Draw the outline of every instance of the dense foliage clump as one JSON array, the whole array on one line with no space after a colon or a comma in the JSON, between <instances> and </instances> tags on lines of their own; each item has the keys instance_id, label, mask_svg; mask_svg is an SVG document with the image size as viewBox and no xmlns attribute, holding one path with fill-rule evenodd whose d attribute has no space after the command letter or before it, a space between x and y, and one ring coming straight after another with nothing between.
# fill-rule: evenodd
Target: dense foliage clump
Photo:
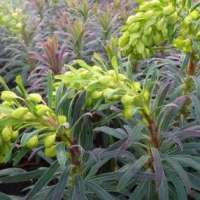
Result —
<instances>
[{"instance_id":1,"label":"dense foliage clump","mask_svg":"<svg viewBox=\"0 0 200 200\"><path fill-rule=\"evenodd\" d=\"M200 4L191 0L134 0L113 0L109 1L99 0L51 0L15 1L1 0L0 5L0 166L0 200L83 200L176 200L199 199L200 195L200 81L199 73L200 43Z\"/></svg>"},{"instance_id":2,"label":"dense foliage clump","mask_svg":"<svg viewBox=\"0 0 200 200\"><path fill-rule=\"evenodd\" d=\"M176 47L181 50L185 52L192 52L193 47L195 42L199 42L199 25L198 21L200 17L200 12L198 7L193 9L188 8L184 5L182 1L178 1L175 3L172 1L166 1L152 0L154 1L145 2L141 3L137 10L135 15L130 16L127 20L126 24L123 28L123 34L119 40L119 44L125 54L127 55L131 54L135 59L141 59L147 58L155 54L156 47L160 47L166 44L171 43Z\"/></svg>"}]
</instances>

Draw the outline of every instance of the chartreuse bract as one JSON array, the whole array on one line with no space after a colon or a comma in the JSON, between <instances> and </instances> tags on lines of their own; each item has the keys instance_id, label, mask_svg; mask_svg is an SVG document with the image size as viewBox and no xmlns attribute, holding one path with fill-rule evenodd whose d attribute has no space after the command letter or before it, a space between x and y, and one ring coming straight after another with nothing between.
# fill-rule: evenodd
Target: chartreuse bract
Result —
<instances>
[{"instance_id":1,"label":"chartreuse bract","mask_svg":"<svg viewBox=\"0 0 200 200\"><path fill-rule=\"evenodd\" d=\"M195 47L200 41L199 37L200 31L199 27L200 11L198 6L194 7L190 6L184 0L176 1L168 0L164 1L158 0L153 0L149 1L141 1L138 8L136 9L136 13L128 18L126 23L122 29L122 34L119 40L119 45L121 48L123 55L130 55L134 60L144 59L150 57L155 54L157 50L165 46L170 44L175 47L186 53L191 53Z\"/></svg>"},{"instance_id":2,"label":"chartreuse bract","mask_svg":"<svg viewBox=\"0 0 200 200\"><path fill-rule=\"evenodd\" d=\"M0 25L3 29L4 28L12 34L15 35L19 35L22 31L24 27L24 24L25 16L22 9L20 8L15 8L15 7L10 5L7 1L2 1L4 2L0 2Z\"/></svg>"},{"instance_id":3,"label":"chartreuse bract","mask_svg":"<svg viewBox=\"0 0 200 200\"><path fill-rule=\"evenodd\" d=\"M53 109L48 106L40 95L36 93L26 93L23 97L11 91L7 90L1 92L0 117L0 157L0 162L3 163L9 161L10 155L12 150L17 144L18 148L25 147L31 150L38 147L44 147L44 152L47 157L56 157L56 145L58 141L69 147L73 143L70 132L69 125L65 116L61 115L55 113Z\"/></svg>"},{"instance_id":4,"label":"chartreuse bract","mask_svg":"<svg viewBox=\"0 0 200 200\"><path fill-rule=\"evenodd\" d=\"M147 90L142 88L140 83L136 81L129 80L124 74L120 73L117 69L105 70L98 66L91 66L87 64L81 60L77 60L73 63L82 66L77 69L70 65L70 71L69 71L62 75L57 75L56 78L62 81L66 86L66 87L75 91L84 91L87 93L86 102L86 106L90 107L96 103L100 100L107 103L121 103L123 107L122 112L123 116L128 119L132 119L135 109L142 113L148 113L149 111L148 109L149 95Z\"/></svg>"}]
</instances>

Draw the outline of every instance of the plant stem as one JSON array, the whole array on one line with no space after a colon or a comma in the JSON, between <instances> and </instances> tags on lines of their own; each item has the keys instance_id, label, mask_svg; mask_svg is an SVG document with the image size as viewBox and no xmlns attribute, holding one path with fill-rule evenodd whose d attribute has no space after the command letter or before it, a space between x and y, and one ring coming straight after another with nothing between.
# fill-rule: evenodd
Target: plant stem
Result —
<instances>
[{"instance_id":1,"label":"plant stem","mask_svg":"<svg viewBox=\"0 0 200 200\"><path fill-rule=\"evenodd\" d=\"M187 67L186 71L187 69L187 74L191 76L194 76L196 71L196 67L195 56L194 52L192 52L190 57L189 60Z\"/></svg>"},{"instance_id":2,"label":"plant stem","mask_svg":"<svg viewBox=\"0 0 200 200\"><path fill-rule=\"evenodd\" d=\"M150 118L148 121L148 127L150 134L151 139L151 143L155 148L159 149L160 147L160 134L158 130L157 126L154 120Z\"/></svg>"},{"instance_id":3,"label":"plant stem","mask_svg":"<svg viewBox=\"0 0 200 200\"><path fill-rule=\"evenodd\" d=\"M148 123L148 126L147 126L149 130L150 136L151 145L156 148L159 149L160 147L160 135L157 125L155 121L151 116L146 113L143 113L144 116Z\"/></svg>"}]
</instances>

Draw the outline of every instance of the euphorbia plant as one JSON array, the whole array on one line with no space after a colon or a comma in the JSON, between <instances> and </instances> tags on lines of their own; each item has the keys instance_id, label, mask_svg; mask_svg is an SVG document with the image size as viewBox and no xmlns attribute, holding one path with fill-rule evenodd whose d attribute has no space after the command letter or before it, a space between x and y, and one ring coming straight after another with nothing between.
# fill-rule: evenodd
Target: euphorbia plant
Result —
<instances>
[{"instance_id":1,"label":"euphorbia plant","mask_svg":"<svg viewBox=\"0 0 200 200\"><path fill-rule=\"evenodd\" d=\"M9 5L5 5L5 3L1 4L0 5L0 26L7 29L9 31L14 34L20 34L23 28L23 25L24 15L22 11L23 10L18 8L14 9L14 8L12 9Z\"/></svg>"},{"instance_id":2,"label":"euphorbia plant","mask_svg":"<svg viewBox=\"0 0 200 200\"><path fill-rule=\"evenodd\" d=\"M191 0L187 2L182 0L178 1L174 1L168 0L169 1L151 0L153 1L146 2L142 1L139 6L136 10L136 14L129 17L125 25L122 29L122 35L119 39L119 45L121 48L123 54L131 56L133 60L138 60L150 57L154 54L160 49L164 49L164 46L171 44L185 53L191 54L191 60L198 58L199 34L199 25L200 13L198 5L193 5ZM189 66L188 72L189 76L194 74L194 66ZM195 65L192 60L190 65Z\"/></svg>"},{"instance_id":3,"label":"euphorbia plant","mask_svg":"<svg viewBox=\"0 0 200 200\"><path fill-rule=\"evenodd\" d=\"M0 106L1 112L0 126L1 132L1 162L6 162L10 160L10 155L12 150L15 146L18 148L22 148L26 147L32 150L33 149L39 147L44 147L44 152L47 157L56 157L56 144L62 144L68 148L75 144L71 135L68 123L66 117L57 113L51 108L47 105L40 95L36 93L28 93L23 89L19 89L19 95L11 91L1 91L1 98L2 102Z\"/></svg>"},{"instance_id":4,"label":"euphorbia plant","mask_svg":"<svg viewBox=\"0 0 200 200\"><path fill-rule=\"evenodd\" d=\"M134 111L138 110L143 113L149 113L147 105L149 100L149 95L147 89L142 89L139 82L129 80L127 77L118 71L116 59L114 57L113 62L115 69L111 70L105 70L100 67L96 66L92 67L88 65L83 61L79 60L75 61L74 64L78 64L82 67L78 69L70 66L70 71L66 72L65 74L56 76L56 78L60 80L65 84L67 88L72 89L76 91L87 91L86 103L89 107L95 104L99 101L103 101L112 103L115 102L123 104L123 113L125 117L129 119L133 117Z\"/></svg>"}]
</instances>

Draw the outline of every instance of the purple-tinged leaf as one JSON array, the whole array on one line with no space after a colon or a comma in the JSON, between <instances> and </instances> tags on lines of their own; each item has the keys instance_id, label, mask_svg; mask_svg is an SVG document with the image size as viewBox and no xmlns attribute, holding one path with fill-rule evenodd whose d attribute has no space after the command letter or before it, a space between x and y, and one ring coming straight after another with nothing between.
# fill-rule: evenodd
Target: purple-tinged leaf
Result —
<instances>
[{"instance_id":1,"label":"purple-tinged leaf","mask_svg":"<svg viewBox=\"0 0 200 200\"><path fill-rule=\"evenodd\" d=\"M117 186L119 190L120 190L126 187L129 183L129 182L141 169L149 159L149 156L142 156L137 160L130 166L129 167L125 173L124 174L119 181L118 186Z\"/></svg>"},{"instance_id":2,"label":"purple-tinged leaf","mask_svg":"<svg viewBox=\"0 0 200 200\"><path fill-rule=\"evenodd\" d=\"M171 166L175 172L180 178L184 184L185 187L188 194L191 192L191 184L188 176L187 173L179 163L176 159L171 158L167 158L166 160Z\"/></svg>"},{"instance_id":3,"label":"purple-tinged leaf","mask_svg":"<svg viewBox=\"0 0 200 200\"><path fill-rule=\"evenodd\" d=\"M172 132L166 133L164 137L169 141L173 141L178 144L181 144L181 141L183 141L190 138L200 138L200 126L194 126L192 127L191 127L183 129L178 130L174 132Z\"/></svg>"},{"instance_id":4,"label":"purple-tinged leaf","mask_svg":"<svg viewBox=\"0 0 200 200\"><path fill-rule=\"evenodd\" d=\"M155 174L155 178L157 189L159 188L163 178L164 174L164 172L161 160L160 155L157 149L155 148L151 148L151 151L153 159L153 165Z\"/></svg>"},{"instance_id":5,"label":"purple-tinged leaf","mask_svg":"<svg viewBox=\"0 0 200 200\"><path fill-rule=\"evenodd\" d=\"M159 130L164 131L166 131L175 118L177 114L180 110L184 106L190 103L191 101L190 97L188 96L180 96L182 97L178 97L174 102L167 105L166 106L164 111L162 112L160 117L159 118Z\"/></svg>"}]
</instances>

